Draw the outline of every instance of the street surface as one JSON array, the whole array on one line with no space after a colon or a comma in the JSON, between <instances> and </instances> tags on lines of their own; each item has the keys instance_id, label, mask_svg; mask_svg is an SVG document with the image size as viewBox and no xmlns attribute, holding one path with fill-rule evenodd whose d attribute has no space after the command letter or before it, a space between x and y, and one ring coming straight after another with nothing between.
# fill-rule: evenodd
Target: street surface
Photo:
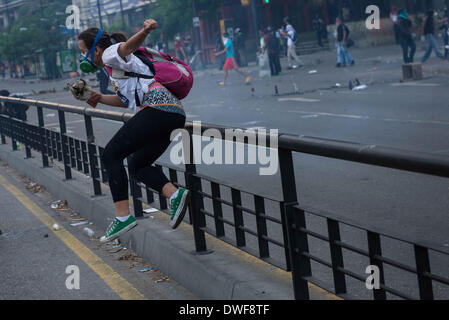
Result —
<instances>
[{"instance_id":1,"label":"street surface","mask_svg":"<svg viewBox=\"0 0 449 320\"><path fill-rule=\"evenodd\" d=\"M58 201L37 184L18 174L5 163L0 161L0 199L3 207L0 213L0 271L0 300L80 300L115 300L119 299L148 300L185 300L196 299L194 295L150 265L125 246L114 246L114 244L100 244L98 237L105 232L89 224L75 226L70 225L85 221L75 212L65 205L59 205L54 209L50 206ZM79 269L79 287L72 288L76 282L68 277L74 276L73 265ZM87 227L95 232L94 237L89 237L82 230ZM59 226L58 231L52 227L55 223ZM151 268L151 270L140 272L145 268Z\"/></svg>"},{"instance_id":2,"label":"street surface","mask_svg":"<svg viewBox=\"0 0 449 320\"><path fill-rule=\"evenodd\" d=\"M223 79L219 70L208 70L197 73L195 86L184 104L189 120L234 127L278 129L282 133L286 133L370 144L449 156L449 62L432 57L423 67L425 80L402 83L401 51L399 46L385 46L376 48L351 50L356 62L356 66L343 69L335 68L336 54L332 51L301 57L306 66L298 70L284 70L283 76L260 79L255 65L247 68L253 78L252 85L244 86L244 79L236 73L231 74L228 86L224 88L216 84ZM294 159L298 196L301 205L327 211L357 221L363 226L375 226L417 241L423 240L449 252L449 180L441 178L295 153ZM281 197L279 173L273 176L259 176L259 165L198 165L198 171L251 192L277 198ZM26 96L28 98L81 106L87 106L76 100L63 88L68 80L29 83L18 80L0 82L1 89L24 93L55 88L57 92ZM103 147L121 125L113 121L96 119L94 125L97 143ZM68 134L85 139L83 117L66 114ZM392 286L416 295L417 281L398 274L390 279ZM345 261L351 261L345 266L363 276L366 265L345 252ZM44 110L46 126L58 130L58 114L51 110ZM386 246L385 252L395 258L409 261L403 248ZM364 246L366 241L364 235L341 232L343 239ZM361 299L372 295L359 283L352 283L349 279L349 286ZM348 90L348 82L357 78L368 89L356 92ZM311 270L318 270L315 276L330 283L331 271L313 266ZM317 255L329 256L327 249L311 241L310 246L317 248ZM283 265L282 250L271 248L273 258ZM269 227L270 236L282 241L281 229ZM436 269L447 277L447 262L437 262ZM268 213L278 217L279 209L274 204L266 206ZM307 222L313 228L326 232L321 224L313 219ZM37 123L36 111L30 108L28 118L30 122ZM160 161L170 162L168 150ZM449 291L440 291L441 297L449 297ZM257 243L253 239L247 245L256 247ZM124 110L100 106L104 109L118 111ZM254 226L254 222L245 220L245 225ZM250 205L250 197L244 197L243 201ZM212 210L210 203L206 202L206 209ZM424 53L418 50L417 59ZM277 85L279 96L274 94ZM295 86L300 91L295 94Z\"/></svg>"}]
</instances>

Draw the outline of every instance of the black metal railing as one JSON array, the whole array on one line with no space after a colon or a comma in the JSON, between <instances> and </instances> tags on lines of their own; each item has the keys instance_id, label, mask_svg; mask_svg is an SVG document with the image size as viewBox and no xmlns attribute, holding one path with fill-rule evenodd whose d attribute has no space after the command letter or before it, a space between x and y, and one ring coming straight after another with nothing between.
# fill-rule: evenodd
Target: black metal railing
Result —
<instances>
[{"instance_id":1,"label":"black metal railing","mask_svg":"<svg viewBox=\"0 0 449 320\"><path fill-rule=\"evenodd\" d=\"M437 290L449 290L449 278L431 272L431 261L435 255L449 260L449 253L432 245L415 242L385 231L311 208L304 208L298 203L293 158L293 153L302 153L449 178L449 161L446 157L382 147L308 137L281 134L276 136L282 191L282 196L279 200L244 190L234 184L198 173L193 160L193 135L208 129L218 130L224 138L234 142L240 137L245 144L250 144L270 146L270 136L258 133L240 132L230 138L225 134L228 127L208 125L204 124L194 130L195 124L188 122L185 127L189 133L191 162L182 168L158 162L154 165L167 173L174 185L187 188L193 193L187 221L192 225L196 252L200 254L210 253L207 247L205 232L210 234L265 261L292 273L293 286L296 299L309 299L309 282L344 298L357 298L353 293L354 284L351 279L364 286L368 278L367 274L360 275L361 268L370 265L378 267L380 283L379 287L372 290L372 298L378 300L396 297L403 299L434 299L435 286L446 286ZM0 97L0 101L24 104L37 107L37 125L0 115L0 135L2 144L6 144L6 137L11 138L13 150L17 150L17 142L24 144L27 159L32 156L31 149L40 153L43 167L49 167L54 160L63 163L65 179L72 179L72 169L92 177L94 196L102 196L102 183L108 183L108 177L100 159L104 149L96 145L92 117L125 122L131 118L132 114L107 111L25 99ZM151 204L167 212L167 201L161 194L130 178L130 187L135 217L143 218L143 203ZM416 281L415 292L404 292L394 287L384 271L390 266L410 275ZM79 114L84 117L86 141L67 135L65 113ZM387 257L384 252L397 245L409 246L413 249L406 263L397 258ZM43 112L44 108L58 111L59 133L45 127ZM361 232L356 239L356 245L341 239L350 233L350 228ZM324 225L316 231L308 224L318 219L324 220ZM319 276L315 276L315 269L329 268L330 273L318 272ZM358 257L347 258L349 253Z\"/></svg>"}]
</instances>

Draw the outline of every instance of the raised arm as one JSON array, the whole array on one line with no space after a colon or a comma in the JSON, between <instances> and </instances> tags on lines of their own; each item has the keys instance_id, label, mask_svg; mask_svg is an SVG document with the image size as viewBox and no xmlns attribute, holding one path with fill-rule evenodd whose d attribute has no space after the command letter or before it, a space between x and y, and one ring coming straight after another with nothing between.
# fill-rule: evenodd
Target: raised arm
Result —
<instances>
[{"instance_id":1,"label":"raised arm","mask_svg":"<svg viewBox=\"0 0 449 320\"><path fill-rule=\"evenodd\" d=\"M154 19L149 19L145 21L142 29L124 43L119 46L118 51L119 56L126 61L126 56L131 54L138 50L138 49L144 42L146 38L153 30L157 29L158 24Z\"/></svg>"}]
</instances>

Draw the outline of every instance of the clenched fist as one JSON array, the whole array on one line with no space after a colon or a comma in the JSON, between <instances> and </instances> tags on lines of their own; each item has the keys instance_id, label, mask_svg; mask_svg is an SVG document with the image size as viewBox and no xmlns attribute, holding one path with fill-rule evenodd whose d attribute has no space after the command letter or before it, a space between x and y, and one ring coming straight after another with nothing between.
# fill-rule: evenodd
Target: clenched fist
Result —
<instances>
[{"instance_id":1,"label":"clenched fist","mask_svg":"<svg viewBox=\"0 0 449 320\"><path fill-rule=\"evenodd\" d=\"M157 21L156 21L152 19L147 19L149 20L145 20L143 27L144 32L147 34L148 34L154 30L157 29L158 25Z\"/></svg>"}]
</instances>

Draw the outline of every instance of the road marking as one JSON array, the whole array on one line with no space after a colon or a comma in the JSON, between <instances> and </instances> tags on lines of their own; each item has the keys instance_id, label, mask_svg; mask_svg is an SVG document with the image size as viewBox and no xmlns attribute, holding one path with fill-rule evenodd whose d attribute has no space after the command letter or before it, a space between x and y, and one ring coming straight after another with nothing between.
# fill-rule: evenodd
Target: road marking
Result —
<instances>
[{"instance_id":1,"label":"road marking","mask_svg":"<svg viewBox=\"0 0 449 320\"><path fill-rule=\"evenodd\" d=\"M292 111L288 111L292 113L298 113L313 116L324 116L341 117L345 118L362 119L369 119L371 118L366 116L352 115L336 114L328 113L324 113L310 112L294 110Z\"/></svg>"},{"instance_id":2,"label":"road marking","mask_svg":"<svg viewBox=\"0 0 449 320\"><path fill-rule=\"evenodd\" d=\"M99 257L95 254L80 241L69 232L61 226L58 231L53 231L52 225L58 222L46 213L34 202L9 182L0 174L0 184L13 195L20 202L29 210L61 240L84 262L114 291L124 300L146 300L145 296L141 293L132 285L115 271Z\"/></svg>"},{"instance_id":3,"label":"road marking","mask_svg":"<svg viewBox=\"0 0 449 320\"><path fill-rule=\"evenodd\" d=\"M405 86L422 87L436 87L441 85L439 84L433 83L429 83L411 82L405 82L401 83L394 83L389 85L396 87L399 86Z\"/></svg>"},{"instance_id":4,"label":"road marking","mask_svg":"<svg viewBox=\"0 0 449 320\"><path fill-rule=\"evenodd\" d=\"M366 120L375 120L389 122L411 123L416 124L432 124L445 125L449 125L449 121L426 120L398 119L389 118L381 119L372 118L368 116L352 115L338 114L326 113L310 112L304 111L292 110L288 113L296 113L308 115L311 117L305 116L300 117L303 118L315 118L318 116L324 116L335 117L346 118Z\"/></svg>"},{"instance_id":5,"label":"road marking","mask_svg":"<svg viewBox=\"0 0 449 320\"><path fill-rule=\"evenodd\" d=\"M297 97L291 97L289 98L279 98L278 101L281 102L288 101L305 102L309 103L316 102L320 102L320 100L316 99L312 99Z\"/></svg>"}]
</instances>

